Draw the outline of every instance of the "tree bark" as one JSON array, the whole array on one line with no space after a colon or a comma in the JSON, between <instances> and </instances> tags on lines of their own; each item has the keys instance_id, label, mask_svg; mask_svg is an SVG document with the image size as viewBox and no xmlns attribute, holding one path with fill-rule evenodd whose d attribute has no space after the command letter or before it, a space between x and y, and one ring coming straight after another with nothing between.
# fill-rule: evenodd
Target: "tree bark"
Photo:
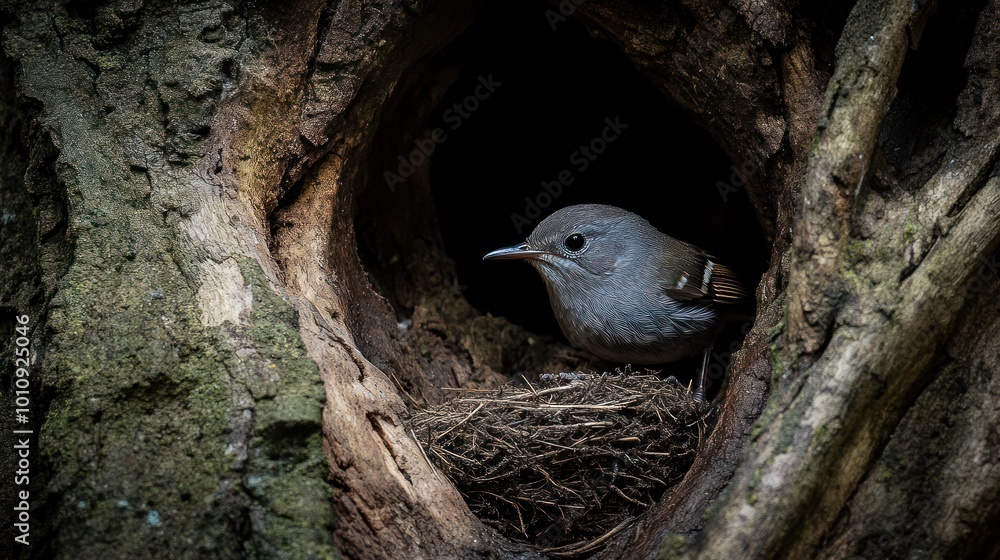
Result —
<instances>
[{"instance_id":1,"label":"tree bark","mask_svg":"<svg viewBox=\"0 0 1000 560\"><path fill-rule=\"evenodd\" d=\"M409 410L448 398L447 387L495 387L516 369L564 371L589 363L578 353L544 342L500 318L482 315L463 299L440 232L426 166L387 189L381 175L426 135L425 125L458 72L445 50L475 18L479 4L448 0L418 2L297 0L291 4L112 0L98 3L5 3L0 96L3 237L0 241L0 328L31 317L33 454L31 490L32 546L8 549L24 557L170 557L529 558L542 556L493 532L470 513L458 491L428 463L406 425ZM1000 1L954 6L897 0L863 0L814 6L792 0L680 0L661 4L594 0L572 9L589 31L614 43L649 80L706 128L739 168L771 247L769 267L756 288L757 315L717 401L717 420L686 477L597 558L751 558L1000 558L1000 545L990 529L1000 521L999 304L1000 179L995 176L1000 138ZM12 512L15 487L5 480L0 507ZM4 409L15 409L10 377L3 384ZM13 420L5 418L0 443L10 450ZM6 336L0 349L12 366L13 346Z\"/></svg>"}]
</instances>

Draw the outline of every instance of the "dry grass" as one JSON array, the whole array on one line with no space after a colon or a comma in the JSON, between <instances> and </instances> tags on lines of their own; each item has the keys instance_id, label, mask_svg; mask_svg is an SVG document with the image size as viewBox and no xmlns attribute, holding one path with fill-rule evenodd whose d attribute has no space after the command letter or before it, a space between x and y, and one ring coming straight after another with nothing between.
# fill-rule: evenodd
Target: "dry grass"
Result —
<instances>
[{"instance_id":1,"label":"dry grass","mask_svg":"<svg viewBox=\"0 0 1000 560\"><path fill-rule=\"evenodd\" d=\"M411 425L428 458L456 484L472 510L485 522L511 538L533 544L552 556L576 556L599 550L603 544L661 496L665 489L679 481L690 465L705 425L703 409L675 379L661 380L654 375L619 373L602 375L562 374L528 386L508 385L491 391L469 392L438 407L415 414Z\"/></svg>"}]
</instances>

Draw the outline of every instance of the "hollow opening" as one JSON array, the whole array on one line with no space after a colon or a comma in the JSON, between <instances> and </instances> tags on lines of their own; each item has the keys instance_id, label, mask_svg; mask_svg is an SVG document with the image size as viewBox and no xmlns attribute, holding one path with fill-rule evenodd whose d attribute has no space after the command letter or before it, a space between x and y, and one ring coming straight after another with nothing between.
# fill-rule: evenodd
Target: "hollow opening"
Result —
<instances>
[{"instance_id":1,"label":"hollow opening","mask_svg":"<svg viewBox=\"0 0 1000 560\"><path fill-rule=\"evenodd\" d=\"M703 247L734 268L751 289L766 267L768 246L762 235L751 204L727 158L709 134L666 97L610 41L590 36L582 24L572 19L553 23L544 16L549 5L540 2L534 9L516 10L490 3L453 49L462 71L432 116L427 128L444 130L448 136L433 155L429 178L447 253L454 259L463 295L478 309L504 317L530 331L565 342L550 308L541 278L531 267L521 263L483 262L482 257L487 251L521 242L542 218L559 208L583 202L616 205L642 215L663 232ZM718 345L727 350L743 326ZM486 95L482 83L490 83L494 89ZM517 37L518 48L510 48L511 37Z\"/></svg>"},{"instance_id":2,"label":"hollow opening","mask_svg":"<svg viewBox=\"0 0 1000 560\"><path fill-rule=\"evenodd\" d=\"M393 305L401 330L409 326L420 291L428 289L427 274L439 284L450 284L478 311L503 318L537 336L531 339L567 345L550 308L544 286L537 273L524 263L483 262L482 256L491 250L521 242L541 219L557 209L577 203L608 203L640 214L665 233L704 248L735 270L751 293L767 264L768 247L738 172L712 137L642 75L613 42L593 36L575 19L552 21L550 4L540 2L515 6L487 2L468 30L436 57L411 70L392 101L378 132L369 170L369 186L360 200L357 221L360 254L377 288ZM715 368L724 368L750 324L733 325L718 339ZM687 381L696 367L691 359L667 366L667 372ZM505 358L500 368L507 377L525 373L525 363ZM406 258L424 263L419 273L392 271ZM423 240L423 254L412 253L415 240Z\"/></svg>"},{"instance_id":3,"label":"hollow opening","mask_svg":"<svg viewBox=\"0 0 1000 560\"><path fill-rule=\"evenodd\" d=\"M579 203L613 204L641 215L666 234L702 247L735 270L751 294L767 265L769 248L738 173L713 138L634 67L613 42L592 36L572 18L554 23L546 16L550 3L517 4L487 3L467 30L442 52L410 68L385 106L366 165L367 186L358 198L355 222L359 253L371 283L392 308L396 325L389 337L379 339L378 328L354 329L360 351L423 404L441 402L456 394L436 390L442 387L485 387L521 376L609 366L569 347L554 318L542 280L530 266L517 262L483 262L488 251L521 242L541 219L557 209ZM718 338L712 367L723 370L751 324L734 324ZM667 365L663 373L687 382L697 369L695 358ZM707 396L716 395L723 384L714 383Z\"/></svg>"}]
</instances>

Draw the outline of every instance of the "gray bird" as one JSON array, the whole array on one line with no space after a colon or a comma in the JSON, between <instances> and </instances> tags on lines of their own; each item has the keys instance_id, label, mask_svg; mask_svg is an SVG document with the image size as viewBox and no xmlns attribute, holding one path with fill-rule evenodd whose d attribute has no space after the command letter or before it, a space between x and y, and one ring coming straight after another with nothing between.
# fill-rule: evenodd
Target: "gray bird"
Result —
<instances>
[{"instance_id":1,"label":"gray bird","mask_svg":"<svg viewBox=\"0 0 1000 560\"><path fill-rule=\"evenodd\" d=\"M734 273L700 248L664 235L639 215L609 205L583 204L563 208L544 219L522 244L490 252L483 259L526 259L543 277L554 313L563 333L572 344L610 362L646 365L667 363L702 352L702 365L694 395L701 401L704 397L704 376L714 340L731 311L747 303L747 295Z\"/></svg>"}]
</instances>

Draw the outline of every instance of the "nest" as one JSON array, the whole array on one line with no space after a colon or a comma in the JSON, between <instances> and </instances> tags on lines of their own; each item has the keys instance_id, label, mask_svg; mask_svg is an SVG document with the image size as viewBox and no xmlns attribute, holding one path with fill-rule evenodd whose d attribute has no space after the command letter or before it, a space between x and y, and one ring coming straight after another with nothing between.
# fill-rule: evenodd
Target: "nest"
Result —
<instances>
[{"instance_id":1,"label":"nest","mask_svg":"<svg viewBox=\"0 0 1000 560\"><path fill-rule=\"evenodd\" d=\"M705 425L703 409L675 379L660 380L657 376L617 372L603 375L565 374L543 376L539 384L522 387L509 385L493 390L471 392L435 408L414 414L412 428L430 460L450 477L480 519L512 539L529 543L550 555L573 556L596 551L662 495L663 491L680 480L690 466Z\"/></svg>"}]
</instances>

